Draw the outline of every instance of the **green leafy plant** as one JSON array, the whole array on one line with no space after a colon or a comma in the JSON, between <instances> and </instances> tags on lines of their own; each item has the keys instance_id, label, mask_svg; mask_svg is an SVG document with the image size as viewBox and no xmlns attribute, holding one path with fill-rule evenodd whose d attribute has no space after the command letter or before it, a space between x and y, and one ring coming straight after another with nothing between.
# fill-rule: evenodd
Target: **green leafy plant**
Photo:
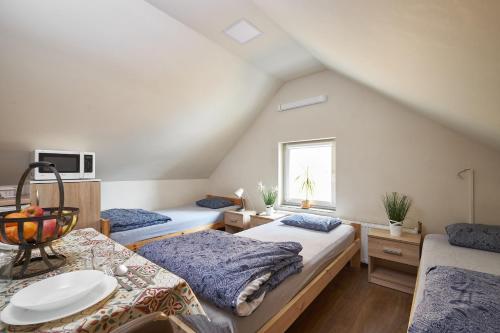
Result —
<instances>
[{"instance_id":1,"label":"green leafy plant","mask_svg":"<svg viewBox=\"0 0 500 333\"><path fill-rule=\"evenodd\" d=\"M309 167L306 167L306 168L303 174L296 177L295 181L299 183L301 188L301 192L305 193L306 198L305 199L307 202L309 199L309 197L313 195L315 188L315 183L310 176Z\"/></svg>"},{"instance_id":2,"label":"green leafy plant","mask_svg":"<svg viewBox=\"0 0 500 333\"><path fill-rule=\"evenodd\" d=\"M273 188L268 189L261 183L263 182L259 182L258 187L259 190L262 196L264 202L266 206L272 206L275 204L278 194L278 190L277 186L271 187Z\"/></svg>"},{"instance_id":3,"label":"green leafy plant","mask_svg":"<svg viewBox=\"0 0 500 333\"><path fill-rule=\"evenodd\" d=\"M412 200L406 195L397 193L396 191L391 193L387 193L382 197L383 202L386 212L391 224L403 222L412 204Z\"/></svg>"}]
</instances>

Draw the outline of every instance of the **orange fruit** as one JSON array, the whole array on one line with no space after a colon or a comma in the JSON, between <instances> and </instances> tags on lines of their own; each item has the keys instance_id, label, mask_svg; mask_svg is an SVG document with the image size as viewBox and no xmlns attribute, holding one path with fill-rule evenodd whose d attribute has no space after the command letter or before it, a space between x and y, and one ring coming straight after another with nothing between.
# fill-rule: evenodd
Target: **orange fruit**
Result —
<instances>
[{"instance_id":1,"label":"orange fruit","mask_svg":"<svg viewBox=\"0 0 500 333\"><path fill-rule=\"evenodd\" d=\"M12 218L25 218L29 216L26 213L22 212L13 212L15 213L11 213L5 216L5 218L9 219Z\"/></svg>"},{"instance_id":2,"label":"orange fruit","mask_svg":"<svg viewBox=\"0 0 500 333\"><path fill-rule=\"evenodd\" d=\"M23 234L25 241L29 241L33 240L37 232L37 224L33 222L25 222L23 226ZM8 240L15 243L20 243L20 241L18 237L18 229L17 225L13 226L6 227L6 235Z\"/></svg>"},{"instance_id":3,"label":"orange fruit","mask_svg":"<svg viewBox=\"0 0 500 333\"><path fill-rule=\"evenodd\" d=\"M22 212L14 212L16 213L11 213L5 216L6 219L21 218L27 218L28 216L26 213ZM17 223L15 222L11 222L13 223L6 223L6 227L17 226Z\"/></svg>"}]
</instances>

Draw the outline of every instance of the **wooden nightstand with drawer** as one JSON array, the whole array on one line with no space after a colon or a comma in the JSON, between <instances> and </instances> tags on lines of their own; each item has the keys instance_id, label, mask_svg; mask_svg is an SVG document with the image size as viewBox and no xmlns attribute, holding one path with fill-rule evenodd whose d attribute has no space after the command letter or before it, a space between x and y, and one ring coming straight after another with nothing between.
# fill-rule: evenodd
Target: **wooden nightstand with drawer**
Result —
<instances>
[{"instance_id":1,"label":"wooden nightstand with drawer","mask_svg":"<svg viewBox=\"0 0 500 333\"><path fill-rule=\"evenodd\" d=\"M290 213L286 212L276 212L272 215L252 215L250 218L250 226L251 228L266 224L286 216L290 215Z\"/></svg>"},{"instance_id":2,"label":"wooden nightstand with drawer","mask_svg":"<svg viewBox=\"0 0 500 333\"><path fill-rule=\"evenodd\" d=\"M243 211L224 211L224 217L225 231L230 233L234 233L242 231L246 229L250 228L250 219L251 215L255 215L257 213L254 211L250 211L247 210Z\"/></svg>"},{"instance_id":3,"label":"wooden nightstand with drawer","mask_svg":"<svg viewBox=\"0 0 500 333\"><path fill-rule=\"evenodd\" d=\"M421 234L414 234L404 233L399 237L395 236L391 236L388 230L376 229L370 229L368 235L368 249L369 263L368 280L370 282L411 294L413 294L415 286L420 257Z\"/></svg>"}]
</instances>

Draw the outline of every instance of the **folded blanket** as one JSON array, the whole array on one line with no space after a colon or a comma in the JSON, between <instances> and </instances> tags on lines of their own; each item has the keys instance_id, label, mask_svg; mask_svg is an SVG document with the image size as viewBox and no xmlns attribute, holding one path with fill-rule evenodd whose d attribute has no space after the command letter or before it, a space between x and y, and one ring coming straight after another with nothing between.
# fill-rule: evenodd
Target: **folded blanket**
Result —
<instances>
[{"instance_id":1,"label":"folded blanket","mask_svg":"<svg viewBox=\"0 0 500 333\"><path fill-rule=\"evenodd\" d=\"M235 236L222 231L208 230L150 243L140 249L138 253L153 262L178 275L186 280L197 295L203 297L219 307L229 309L239 316L249 316L263 300L266 293L277 286L290 275L300 272L303 266L301 257L298 253L302 250L302 246L296 242L264 242L244 237Z\"/></svg>"},{"instance_id":2,"label":"folded blanket","mask_svg":"<svg viewBox=\"0 0 500 333\"><path fill-rule=\"evenodd\" d=\"M299 214L295 214L284 218L280 221L287 225L308 229L319 231L328 232L340 225L342 222L340 219L332 217L316 215L312 214L304 213Z\"/></svg>"},{"instance_id":3,"label":"folded blanket","mask_svg":"<svg viewBox=\"0 0 500 333\"><path fill-rule=\"evenodd\" d=\"M429 268L426 274L424 294L422 301L418 305L414 314L413 321L408 331L412 333L421 332L435 333L448 332L460 332L489 333L500 332L500 276L453 267L443 266L434 266Z\"/></svg>"},{"instance_id":4,"label":"folded blanket","mask_svg":"<svg viewBox=\"0 0 500 333\"><path fill-rule=\"evenodd\" d=\"M172 220L168 216L141 209L110 209L101 212L101 218L110 219L111 232L117 232L135 229L153 225L165 223Z\"/></svg>"}]
</instances>

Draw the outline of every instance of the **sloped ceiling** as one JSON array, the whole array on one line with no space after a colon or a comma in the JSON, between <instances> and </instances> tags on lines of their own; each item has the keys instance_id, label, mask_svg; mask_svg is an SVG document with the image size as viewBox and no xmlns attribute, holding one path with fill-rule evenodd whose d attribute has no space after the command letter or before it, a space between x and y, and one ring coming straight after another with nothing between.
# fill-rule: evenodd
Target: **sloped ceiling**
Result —
<instances>
[{"instance_id":1,"label":"sloped ceiling","mask_svg":"<svg viewBox=\"0 0 500 333\"><path fill-rule=\"evenodd\" d=\"M500 1L494 0L477 1L457 0L424 1L418 0L380 0L374 1L354 0L253 0L264 12L329 68L339 71L405 103L448 126L477 138L500 149Z\"/></svg>"},{"instance_id":2,"label":"sloped ceiling","mask_svg":"<svg viewBox=\"0 0 500 333\"><path fill-rule=\"evenodd\" d=\"M262 105L279 88L279 81L142 0L71 0L17 1L0 1L0 184L14 184L29 162L31 151L37 148L93 151L97 152L97 176L109 180L199 178L207 178L242 132L255 117Z\"/></svg>"},{"instance_id":3,"label":"sloped ceiling","mask_svg":"<svg viewBox=\"0 0 500 333\"><path fill-rule=\"evenodd\" d=\"M250 0L211 0L207 1L193 0L146 0L156 7L189 26L229 51L241 57L266 72L281 80L286 81L326 69L323 65L272 20L258 7ZM246 19L264 33L246 44L241 44L225 35L223 31L231 25L242 18Z\"/></svg>"},{"instance_id":4,"label":"sloped ceiling","mask_svg":"<svg viewBox=\"0 0 500 333\"><path fill-rule=\"evenodd\" d=\"M274 94L283 81L320 70L326 65L403 102L446 125L500 148L500 1L441 0L437 1L401 0L214 0L206 1L184 0L106 0L7 0L0 3L0 184L14 183L28 163L32 150L37 148L97 151L97 175L106 180L207 178L235 141L255 117L268 98ZM239 45L222 34L222 30L244 16L265 33L248 44Z\"/></svg>"}]
</instances>

